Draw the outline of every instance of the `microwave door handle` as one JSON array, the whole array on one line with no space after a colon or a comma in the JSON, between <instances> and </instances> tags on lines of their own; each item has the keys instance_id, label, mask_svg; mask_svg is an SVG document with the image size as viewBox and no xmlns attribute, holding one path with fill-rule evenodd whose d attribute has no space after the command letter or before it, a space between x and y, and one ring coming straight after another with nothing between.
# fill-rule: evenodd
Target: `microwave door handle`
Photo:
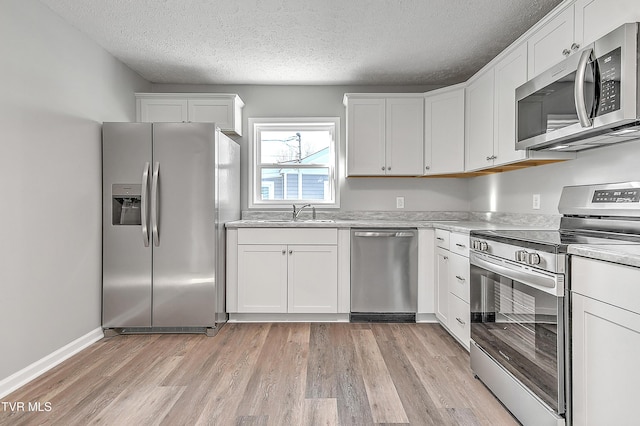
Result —
<instances>
[{"instance_id":1,"label":"microwave door handle","mask_svg":"<svg viewBox=\"0 0 640 426\"><path fill-rule=\"evenodd\" d=\"M593 48L588 48L583 51L579 60L576 73L574 89L574 99L579 122L583 128L592 126L592 121L586 107L584 95L586 70L588 63L591 58L593 52Z\"/></svg>"}]
</instances>

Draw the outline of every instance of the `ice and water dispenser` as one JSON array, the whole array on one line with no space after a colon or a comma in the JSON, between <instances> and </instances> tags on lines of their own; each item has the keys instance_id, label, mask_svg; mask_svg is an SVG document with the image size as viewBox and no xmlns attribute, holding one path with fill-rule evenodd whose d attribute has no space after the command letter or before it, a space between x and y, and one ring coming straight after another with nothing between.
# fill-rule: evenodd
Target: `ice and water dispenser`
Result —
<instances>
[{"instance_id":1,"label":"ice and water dispenser","mask_svg":"<svg viewBox=\"0 0 640 426\"><path fill-rule=\"evenodd\" d=\"M112 225L142 225L141 206L141 184L112 184Z\"/></svg>"}]
</instances>

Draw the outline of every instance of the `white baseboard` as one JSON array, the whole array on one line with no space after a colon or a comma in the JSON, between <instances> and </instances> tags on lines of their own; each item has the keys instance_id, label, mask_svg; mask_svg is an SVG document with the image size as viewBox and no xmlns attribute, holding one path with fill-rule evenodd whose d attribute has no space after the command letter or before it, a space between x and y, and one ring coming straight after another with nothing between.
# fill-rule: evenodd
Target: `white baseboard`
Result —
<instances>
[{"instance_id":1,"label":"white baseboard","mask_svg":"<svg viewBox=\"0 0 640 426\"><path fill-rule=\"evenodd\" d=\"M104 337L103 328L99 327L82 336L68 344L37 361L8 377L0 381L0 399L11 393L49 370Z\"/></svg>"}]
</instances>

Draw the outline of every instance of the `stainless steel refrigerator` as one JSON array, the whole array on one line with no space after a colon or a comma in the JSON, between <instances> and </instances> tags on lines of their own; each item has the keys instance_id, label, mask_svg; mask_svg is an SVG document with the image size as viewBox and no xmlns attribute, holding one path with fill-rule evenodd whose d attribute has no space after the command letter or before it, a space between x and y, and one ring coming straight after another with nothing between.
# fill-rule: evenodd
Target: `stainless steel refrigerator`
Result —
<instances>
[{"instance_id":1,"label":"stainless steel refrigerator","mask_svg":"<svg viewBox=\"0 0 640 426\"><path fill-rule=\"evenodd\" d=\"M202 331L212 335L227 318L225 311L225 222L240 218L240 150L238 144L223 134L211 123L103 123L103 327L107 334L133 332Z\"/></svg>"}]
</instances>

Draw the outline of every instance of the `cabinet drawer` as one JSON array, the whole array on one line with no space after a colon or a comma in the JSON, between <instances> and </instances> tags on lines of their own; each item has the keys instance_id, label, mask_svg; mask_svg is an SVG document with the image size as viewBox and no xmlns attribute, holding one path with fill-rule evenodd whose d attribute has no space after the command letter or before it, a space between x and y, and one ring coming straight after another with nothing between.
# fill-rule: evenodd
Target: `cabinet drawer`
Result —
<instances>
[{"instance_id":1,"label":"cabinet drawer","mask_svg":"<svg viewBox=\"0 0 640 426\"><path fill-rule=\"evenodd\" d=\"M461 342L469 350L470 336L470 328L469 324L470 320L470 309L469 304L464 301L453 294L449 292L449 324L448 322L449 329Z\"/></svg>"},{"instance_id":2,"label":"cabinet drawer","mask_svg":"<svg viewBox=\"0 0 640 426\"><path fill-rule=\"evenodd\" d=\"M444 249L449 250L449 246L450 232L445 230L439 229L435 229L435 233L436 245Z\"/></svg>"},{"instance_id":3,"label":"cabinet drawer","mask_svg":"<svg viewBox=\"0 0 640 426\"><path fill-rule=\"evenodd\" d=\"M469 256L469 235L465 234L455 233L450 233L449 247L450 251L461 255L467 257Z\"/></svg>"},{"instance_id":4,"label":"cabinet drawer","mask_svg":"<svg viewBox=\"0 0 640 426\"><path fill-rule=\"evenodd\" d=\"M572 291L636 313L640 313L640 268L575 256L571 257L571 274Z\"/></svg>"},{"instance_id":5,"label":"cabinet drawer","mask_svg":"<svg viewBox=\"0 0 640 426\"><path fill-rule=\"evenodd\" d=\"M315 229L311 228L240 228L238 231L238 244L286 244L337 245L337 228L319 228Z\"/></svg>"},{"instance_id":6,"label":"cabinet drawer","mask_svg":"<svg viewBox=\"0 0 640 426\"><path fill-rule=\"evenodd\" d=\"M469 303L469 271L470 271L468 258L451 252L449 266L450 275L449 278L449 291L468 303Z\"/></svg>"}]
</instances>

